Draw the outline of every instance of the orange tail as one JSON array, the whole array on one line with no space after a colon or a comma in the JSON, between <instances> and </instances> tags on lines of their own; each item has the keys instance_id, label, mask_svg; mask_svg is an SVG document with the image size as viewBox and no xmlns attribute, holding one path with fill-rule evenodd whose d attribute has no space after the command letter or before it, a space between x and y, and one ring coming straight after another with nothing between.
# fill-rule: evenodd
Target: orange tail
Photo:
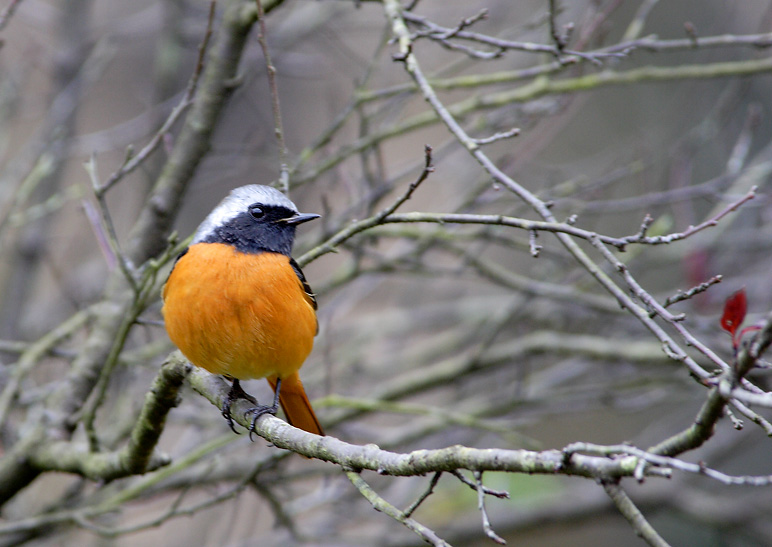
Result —
<instances>
[{"instance_id":1,"label":"orange tail","mask_svg":"<svg viewBox=\"0 0 772 547\"><path fill-rule=\"evenodd\" d=\"M305 392L298 373L297 372L292 375L282 379L279 397L279 401L287 419L288 423L296 427L315 434L323 436L325 435L312 408L309 400ZM271 377L267 379L272 388L276 390L277 377Z\"/></svg>"}]
</instances>

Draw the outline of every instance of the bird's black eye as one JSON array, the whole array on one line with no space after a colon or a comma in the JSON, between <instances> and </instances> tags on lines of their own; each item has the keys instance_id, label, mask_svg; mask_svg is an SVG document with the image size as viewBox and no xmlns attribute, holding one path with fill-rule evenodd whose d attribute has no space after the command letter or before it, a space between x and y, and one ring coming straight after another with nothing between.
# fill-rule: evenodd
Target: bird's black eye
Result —
<instances>
[{"instance_id":1,"label":"bird's black eye","mask_svg":"<svg viewBox=\"0 0 772 547\"><path fill-rule=\"evenodd\" d=\"M259 219L263 217L265 213L261 206L258 204L254 204L249 206L248 211L251 216L256 219Z\"/></svg>"}]
</instances>

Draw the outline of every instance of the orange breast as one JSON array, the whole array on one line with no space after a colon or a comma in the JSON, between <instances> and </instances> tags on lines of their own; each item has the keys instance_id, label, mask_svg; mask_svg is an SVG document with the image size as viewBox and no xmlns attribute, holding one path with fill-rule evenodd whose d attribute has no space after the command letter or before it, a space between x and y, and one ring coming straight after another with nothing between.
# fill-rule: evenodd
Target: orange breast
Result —
<instances>
[{"instance_id":1,"label":"orange breast","mask_svg":"<svg viewBox=\"0 0 772 547\"><path fill-rule=\"evenodd\" d=\"M274 253L247 254L237 252L232 246L218 243L201 243L191 246L186 254L178 260L163 290L164 305L163 312L167 332L174 343L193 364L211 372L243 380L276 375L282 379L298 371L312 349L316 328L316 315L311 303L286 256Z\"/></svg>"}]
</instances>

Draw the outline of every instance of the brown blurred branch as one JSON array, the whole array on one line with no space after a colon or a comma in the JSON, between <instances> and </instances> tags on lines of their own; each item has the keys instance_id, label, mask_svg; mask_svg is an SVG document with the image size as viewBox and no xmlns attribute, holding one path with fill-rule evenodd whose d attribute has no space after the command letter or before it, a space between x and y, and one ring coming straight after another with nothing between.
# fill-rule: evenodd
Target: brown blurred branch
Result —
<instances>
[{"instance_id":1,"label":"brown blurred branch","mask_svg":"<svg viewBox=\"0 0 772 547\"><path fill-rule=\"evenodd\" d=\"M4 9L0 13L0 30L3 30L7 25L11 17L12 17L22 0L10 0Z\"/></svg>"},{"instance_id":2,"label":"brown blurred branch","mask_svg":"<svg viewBox=\"0 0 772 547\"><path fill-rule=\"evenodd\" d=\"M102 198L112 187L145 162L152 152L157 149L172 128L188 109L193 105L200 77L204 67L204 61L211 36L215 13L216 1L212 0L210 4L206 30L203 39L199 45L197 62L182 99L172 110L169 115L147 144L137 153L130 148L122 165L103 184L95 183L94 187L95 193L106 209L106 205Z\"/></svg>"}]
</instances>

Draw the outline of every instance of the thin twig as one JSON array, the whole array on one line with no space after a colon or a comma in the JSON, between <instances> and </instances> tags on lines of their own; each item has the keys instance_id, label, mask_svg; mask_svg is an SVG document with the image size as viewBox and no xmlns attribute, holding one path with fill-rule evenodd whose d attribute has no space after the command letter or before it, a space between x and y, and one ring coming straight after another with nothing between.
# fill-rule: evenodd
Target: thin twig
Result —
<instances>
[{"instance_id":1,"label":"thin twig","mask_svg":"<svg viewBox=\"0 0 772 547\"><path fill-rule=\"evenodd\" d=\"M629 236L618 239L629 244L636 243L652 245L668 244L688 238L708 228L716 226L720 220L729 214L738 210L741 206L755 198L757 187L753 186L747 193L737 200L733 202L715 215L699 224L692 226L681 232L660 236L646 236L645 233L639 233L633 236Z\"/></svg>"},{"instance_id":2,"label":"thin twig","mask_svg":"<svg viewBox=\"0 0 772 547\"><path fill-rule=\"evenodd\" d=\"M722 281L723 277L722 275L717 275L704 282L696 286L695 286L684 292L680 291L676 294L666 299L663 305L664 309L676 303L691 299L694 296L706 291L712 286Z\"/></svg>"},{"instance_id":3,"label":"thin twig","mask_svg":"<svg viewBox=\"0 0 772 547\"><path fill-rule=\"evenodd\" d=\"M9 372L0 395L0 428L4 428L10 411L21 387L22 380L31 373L34 368L40 361L53 347L64 339L71 336L89 320L93 311L91 307L77 312L48 333L26 347L23 351L18 361L7 367Z\"/></svg>"},{"instance_id":4,"label":"thin twig","mask_svg":"<svg viewBox=\"0 0 772 547\"><path fill-rule=\"evenodd\" d=\"M118 266L118 259L110 243L109 238L103 228L100 215L92 203L84 198L82 205L85 215L91 227L109 270L111 270Z\"/></svg>"},{"instance_id":5,"label":"thin twig","mask_svg":"<svg viewBox=\"0 0 772 547\"><path fill-rule=\"evenodd\" d=\"M442 475L442 471L437 471L433 476L428 486L420 496L409 506L404 510L403 515L407 518L411 517L413 513L434 491L434 489L438 483L440 478Z\"/></svg>"},{"instance_id":6,"label":"thin twig","mask_svg":"<svg viewBox=\"0 0 772 547\"><path fill-rule=\"evenodd\" d=\"M424 166L418 178L408 186L407 190L396 200L390 205L379 212L375 217L376 220L381 221L393 213L404 203L411 198L412 195L419 185L427 179L434 170L432 163L432 154L433 150L430 145L424 145Z\"/></svg>"},{"instance_id":7,"label":"thin twig","mask_svg":"<svg viewBox=\"0 0 772 547\"><path fill-rule=\"evenodd\" d=\"M634 456L646 464L658 466L665 470L674 469L684 472L705 476L726 485L772 486L772 475L763 475L759 476L743 475L739 476L731 475L709 468L704 462L694 463L686 462L677 458L659 455L627 444L613 445L601 445L578 442L564 447L564 453L571 454L579 452L591 454L621 457Z\"/></svg>"},{"instance_id":8,"label":"thin twig","mask_svg":"<svg viewBox=\"0 0 772 547\"><path fill-rule=\"evenodd\" d=\"M726 173L730 176L738 176L746 162L752 144L754 131L759 125L761 117L761 110L758 104L754 103L749 106L745 121L729 157L726 163Z\"/></svg>"},{"instance_id":9,"label":"thin twig","mask_svg":"<svg viewBox=\"0 0 772 547\"><path fill-rule=\"evenodd\" d=\"M541 250L543 247L537 244L536 240L538 236L538 231L534 230L529 230L529 243L530 253L533 258L538 258Z\"/></svg>"},{"instance_id":10,"label":"thin twig","mask_svg":"<svg viewBox=\"0 0 772 547\"><path fill-rule=\"evenodd\" d=\"M216 6L216 0L211 0L205 33L198 49L198 55L194 70L187 84L185 93L181 101L177 104L164 122L148 143L135 155L130 148L122 166L111 175L105 183L95 185L95 193L99 196L109 191L112 187L142 164L158 147L163 141L171 129L193 103L204 66L205 55L211 38Z\"/></svg>"},{"instance_id":11,"label":"thin twig","mask_svg":"<svg viewBox=\"0 0 772 547\"><path fill-rule=\"evenodd\" d=\"M602 486L619 511L628 521L636 533L650 545L654 547L669 547L669 545L657 532L646 519L637 507L622 488L615 482L603 481Z\"/></svg>"},{"instance_id":12,"label":"thin twig","mask_svg":"<svg viewBox=\"0 0 772 547\"><path fill-rule=\"evenodd\" d=\"M262 4L262 0L255 0L258 14L258 33L257 38L263 53L271 98L274 121L274 133L279 151L279 161L280 165L279 186L280 191L286 194L289 192L289 180L288 153L285 140L278 88L276 74L276 69L272 62L267 41L267 27L265 23L265 15Z\"/></svg>"},{"instance_id":13,"label":"thin twig","mask_svg":"<svg viewBox=\"0 0 772 547\"><path fill-rule=\"evenodd\" d=\"M558 31L557 22L558 9L557 4L557 0L549 0L548 4L549 6L549 11L548 15L550 35L556 47L558 53L561 53L564 49L566 45L566 37Z\"/></svg>"},{"instance_id":14,"label":"thin twig","mask_svg":"<svg viewBox=\"0 0 772 547\"><path fill-rule=\"evenodd\" d=\"M451 547L448 543L442 539L432 530L424 525L413 519L408 517L376 493L368 483L364 481L359 473L352 471L346 471L346 475L349 480L370 503L376 510L389 516L402 524L410 530L414 532L425 541L431 545L445 547Z\"/></svg>"},{"instance_id":15,"label":"thin twig","mask_svg":"<svg viewBox=\"0 0 772 547\"><path fill-rule=\"evenodd\" d=\"M461 87L478 87L484 85L501 84L526 78L532 79L529 84L498 92L474 95L443 108L450 115L461 118L482 110L501 107L513 103L525 102L542 96L592 90L615 85L626 85L645 82L670 82L681 79L705 79L746 76L765 73L772 71L772 57L751 60L685 65L672 67L646 66L623 71L610 70L590 73L574 78L537 78L563 69L560 63L488 75L475 75L440 81L423 79L427 86L442 89ZM423 111L401 122L378 129L329 155L313 168L292 178L296 182L307 182L334 168L353 155L384 141L441 121L447 123L445 116L438 115L436 111ZM359 94L359 103L419 89L423 92L427 89L414 83L410 86L398 86L379 93ZM467 136L463 144L473 143L472 138Z\"/></svg>"},{"instance_id":16,"label":"thin twig","mask_svg":"<svg viewBox=\"0 0 772 547\"><path fill-rule=\"evenodd\" d=\"M11 0L9 4L0 12L0 31L4 29L15 12L22 0Z\"/></svg>"},{"instance_id":17,"label":"thin twig","mask_svg":"<svg viewBox=\"0 0 772 547\"><path fill-rule=\"evenodd\" d=\"M479 145L491 144L500 140L511 138L520 134L520 128L514 128L504 132L499 132L489 137L485 138L480 138L474 139L474 142Z\"/></svg>"},{"instance_id":18,"label":"thin twig","mask_svg":"<svg viewBox=\"0 0 772 547\"><path fill-rule=\"evenodd\" d=\"M98 210L100 214L100 223L95 226L95 228L101 228L97 233L97 239L100 241L106 241L111 251L112 258L114 258L125 278L135 293L139 293L138 278L138 273L135 266L126 254L122 252L112 218L109 209L107 205L105 193L101 190L97 169L96 159L93 154L88 162L83 165L89 176L98 205Z\"/></svg>"},{"instance_id":19,"label":"thin twig","mask_svg":"<svg viewBox=\"0 0 772 547\"><path fill-rule=\"evenodd\" d=\"M497 534L493 529L489 519L485 505L485 494L482 483L482 472L474 470L473 474L475 481L478 498L478 509L481 514L483 526L483 529L487 537L499 545L505 545L506 541Z\"/></svg>"},{"instance_id":20,"label":"thin twig","mask_svg":"<svg viewBox=\"0 0 772 547\"><path fill-rule=\"evenodd\" d=\"M659 1L660 0L644 0L639 6L633 18L629 24L623 36L623 41L628 41L637 39L640 35L650 12Z\"/></svg>"},{"instance_id":21,"label":"thin twig","mask_svg":"<svg viewBox=\"0 0 772 547\"><path fill-rule=\"evenodd\" d=\"M507 491L491 489L483 485L478 485L477 483L470 480L459 470L455 470L450 472L461 482L477 492L481 486L484 495L490 495L502 499L509 499L510 495Z\"/></svg>"}]
</instances>

